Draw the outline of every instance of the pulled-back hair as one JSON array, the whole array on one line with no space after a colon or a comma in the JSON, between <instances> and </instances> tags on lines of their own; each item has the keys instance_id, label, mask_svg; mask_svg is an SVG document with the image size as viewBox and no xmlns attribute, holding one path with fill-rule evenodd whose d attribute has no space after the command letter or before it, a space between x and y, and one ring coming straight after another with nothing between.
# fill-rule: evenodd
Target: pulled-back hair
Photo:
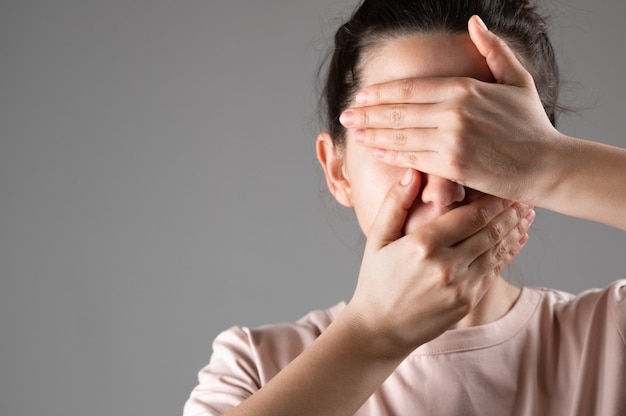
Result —
<instances>
[{"instance_id":1,"label":"pulled-back hair","mask_svg":"<svg viewBox=\"0 0 626 416\"><path fill-rule=\"evenodd\" d=\"M527 0L363 0L349 20L337 30L334 40L334 49L331 55L321 101L321 114L325 115L325 123L335 145L342 147L345 141L345 130L338 120L341 112L348 108L358 89L362 87L360 74L364 56L376 43L386 39L403 37L419 34L435 33L458 34L467 33L468 20L474 14L479 15L490 29L508 44L532 76L545 110L551 122L555 125L559 84L559 74L553 48L547 34L547 21L538 12L536 6Z\"/></svg>"}]
</instances>

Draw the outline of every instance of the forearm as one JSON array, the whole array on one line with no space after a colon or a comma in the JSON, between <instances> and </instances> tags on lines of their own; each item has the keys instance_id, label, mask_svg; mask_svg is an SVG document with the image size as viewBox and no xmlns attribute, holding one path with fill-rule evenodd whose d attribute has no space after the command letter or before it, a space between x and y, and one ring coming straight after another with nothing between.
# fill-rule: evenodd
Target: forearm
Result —
<instances>
[{"instance_id":1,"label":"forearm","mask_svg":"<svg viewBox=\"0 0 626 416\"><path fill-rule=\"evenodd\" d=\"M600 143L563 136L561 141L564 145L553 151L554 161L552 172L548 175L550 183L546 187L543 195L536 205L567 215L595 221L626 230L626 150Z\"/></svg>"},{"instance_id":2,"label":"forearm","mask_svg":"<svg viewBox=\"0 0 626 416\"><path fill-rule=\"evenodd\" d=\"M421 345L437 337L472 311L498 278L498 273L521 251L530 222L530 207L487 195L443 214L406 235L401 234L407 214L421 187L416 171L407 170L405 174L386 194L374 223L370 228L357 285L350 303L331 325L303 352L263 387L227 415L353 415L409 354Z\"/></svg>"},{"instance_id":3,"label":"forearm","mask_svg":"<svg viewBox=\"0 0 626 416\"><path fill-rule=\"evenodd\" d=\"M257 416L270 415L353 415L358 409L395 369L404 357L382 357L372 353L371 339L355 327L347 316L349 312L343 314L324 331L317 340L266 385L238 407L227 413L227 415L248 415L253 414Z\"/></svg>"}]
</instances>

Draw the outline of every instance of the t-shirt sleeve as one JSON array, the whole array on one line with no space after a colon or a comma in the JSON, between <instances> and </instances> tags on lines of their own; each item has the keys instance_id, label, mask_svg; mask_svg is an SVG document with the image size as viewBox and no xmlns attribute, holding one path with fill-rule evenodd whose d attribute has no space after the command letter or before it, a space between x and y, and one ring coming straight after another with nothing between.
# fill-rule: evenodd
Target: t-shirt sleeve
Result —
<instances>
[{"instance_id":1,"label":"t-shirt sleeve","mask_svg":"<svg viewBox=\"0 0 626 416\"><path fill-rule=\"evenodd\" d=\"M341 303L328 310L312 311L294 323L274 324L255 328L233 327L219 334L213 344L213 352L208 365L201 370L198 375L199 383L192 392L184 407L183 416L198 416L221 415L241 403L257 391L307 348L331 322L333 318L346 304Z\"/></svg>"},{"instance_id":2,"label":"t-shirt sleeve","mask_svg":"<svg viewBox=\"0 0 626 416\"><path fill-rule=\"evenodd\" d=\"M209 364L200 371L198 375L199 384L195 387L184 407L183 416L198 416L221 415L241 403L260 388L260 379L248 333L244 328L234 327L219 334L213 342L213 351Z\"/></svg>"},{"instance_id":3,"label":"t-shirt sleeve","mask_svg":"<svg viewBox=\"0 0 626 416\"><path fill-rule=\"evenodd\" d=\"M626 347L626 280L620 280L609 286L608 291L610 310L617 326L617 330L625 347Z\"/></svg>"}]
</instances>

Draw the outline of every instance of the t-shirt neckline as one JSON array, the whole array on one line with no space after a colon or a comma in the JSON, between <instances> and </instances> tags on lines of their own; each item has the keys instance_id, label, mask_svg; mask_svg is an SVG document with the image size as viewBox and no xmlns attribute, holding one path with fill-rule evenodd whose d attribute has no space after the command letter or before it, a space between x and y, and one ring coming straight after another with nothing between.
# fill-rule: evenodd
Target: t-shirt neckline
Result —
<instances>
[{"instance_id":1,"label":"t-shirt neckline","mask_svg":"<svg viewBox=\"0 0 626 416\"><path fill-rule=\"evenodd\" d=\"M433 355L475 350L495 346L505 342L515 336L527 323L535 312L543 295L543 290L523 286L519 297L509 312L495 321L482 325L472 327L448 330L441 335L416 349L411 355ZM329 316L333 321L346 306L346 302L341 302L327 310Z\"/></svg>"},{"instance_id":2,"label":"t-shirt neckline","mask_svg":"<svg viewBox=\"0 0 626 416\"><path fill-rule=\"evenodd\" d=\"M519 297L509 312L495 321L482 325L472 327L448 330L438 337L415 350L411 355L428 355L443 354L487 348L503 343L510 339L525 326L537 308L541 295L541 291L523 287Z\"/></svg>"}]
</instances>

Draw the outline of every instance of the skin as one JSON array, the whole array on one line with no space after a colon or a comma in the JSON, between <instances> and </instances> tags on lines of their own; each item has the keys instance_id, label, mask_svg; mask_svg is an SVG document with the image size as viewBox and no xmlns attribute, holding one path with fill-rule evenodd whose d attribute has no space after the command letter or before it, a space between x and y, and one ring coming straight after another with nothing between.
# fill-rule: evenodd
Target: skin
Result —
<instances>
[{"instance_id":1,"label":"skin","mask_svg":"<svg viewBox=\"0 0 626 416\"><path fill-rule=\"evenodd\" d=\"M489 66L497 83L481 82L479 77L459 78L408 77L370 85L357 94L355 106L344 113L341 119L345 126L354 131L359 145L369 149L377 160L391 166L417 169L493 195L519 201L567 215L600 222L626 231L626 150L565 135L557 131L550 123L542 107L532 79L505 43L486 29L475 16L469 24L469 35ZM390 123L389 114L392 108L403 116Z\"/></svg>"},{"instance_id":2,"label":"skin","mask_svg":"<svg viewBox=\"0 0 626 416\"><path fill-rule=\"evenodd\" d=\"M227 414L232 415L352 415L413 350L454 326L488 322L507 312L519 291L505 284L499 276L500 271L518 254L527 239L527 231L534 216L531 207L510 200L468 191L443 177L391 165L374 158L369 149L358 144L352 132L345 149L335 149L327 134L323 133L318 138L317 151L330 190L340 203L354 208L367 241L358 283L352 299L337 319L298 357L261 389ZM427 35L400 39L382 44L375 53L390 59L372 60L365 69L368 82L383 82L382 74L398 77L432 75L487 76L485 61L471 46L466 37L444 37ZM439 53L442 45L453 49L449 59L425 63ZM500 302L490 294L498 294L505 302Z\"/></svg>"},{"instance_id":3,"label":"skin","mask_svg":"<svg viewBox=\"0 0 626 416\"><path fill-rule=\"evenodd\" d=\"M442 34L427 34L384 42L369 53L374 56L369 60L363 78L363 85L374 85L399 79L416 78L431 76L466 76L488 81L493 79L485 60L478 52L467 35L453 36ZM353 207L362 229L366 234L373 222L386 191L401 178L407 168L384 164L377 158L373 158L369 150L356 144L355 137L357 132L353 127L347 130L347 142L345 151L336 156L343 163L342 172L346 180L340 184L348 189L342 192L350 195L350 199L339 199L344 205ZM409 211L405 231L409 233L461 204L477 198L477 193L469 189L466 193L464 188L456 183L435 175L418 175L420 194ZM398 117L406 117L398 111L396 106L390 105L380 117L382 122L387 122L391 119L399 123ZM364 111L353 115L355 123L363 123L356 118L368 116ZM399 139L391 134L391 141Z\"/></svg>"},{"instance_id":4,"label":"skin","mask_svg":"<svg viewBox=\"0 0 626 416\"><path fill-rule=\"evenodd\" d=\"M475 47L468 35L452 35L435 33L418 35L382 42L369 52L362 82L366 86L407 79L429 77L469 77L492 83L494 79L484 58ZM318 141L318 154L323 166L333 165L325 169L328 185L339 202L354 209L362 230L367 236L388 189L402 177L407 168L386 163L378 157L372 157L370 150L356 143L357 129L348 128L345 149L335 149L329 136L322 134ZM415 175L419 192L408 211L403 228L403 234L412 234L421 227L455 208L480 198L483 194L437 175L420 173ZM502 316L511 308L519 294L519 289L512 287L499 277L492 285L481 302L461 321L454 324L455 328L482 324L493 321ZM383 107L379 113L353 112L350 116L355 125L367 120L371 123L398 123L401 116L405 121L410 115L406 112L399 112L400 107L394 104ZM362 137L363 141L372 141L372 130L364 132L371 137ZM399 141L393 130L389 135L392 143Z\"/></svg>"}]
</instances>

